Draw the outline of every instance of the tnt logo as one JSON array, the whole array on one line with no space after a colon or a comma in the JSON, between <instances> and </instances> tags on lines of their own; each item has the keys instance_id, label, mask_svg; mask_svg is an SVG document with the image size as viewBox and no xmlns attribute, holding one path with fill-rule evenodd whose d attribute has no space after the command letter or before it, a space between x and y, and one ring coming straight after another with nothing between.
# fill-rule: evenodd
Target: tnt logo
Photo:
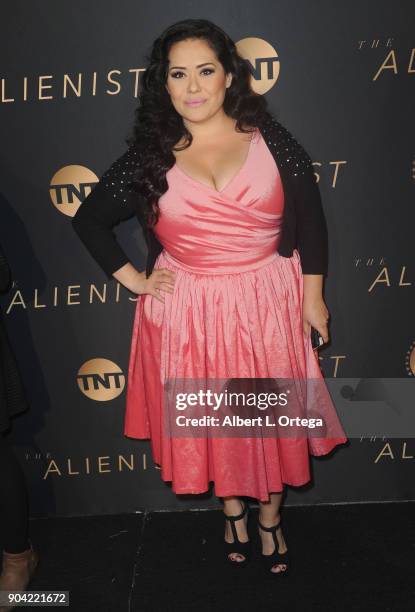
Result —
<instances>
[{"instance_id":1,"label":"tnt logo","mask_svg":"<svg viewBox=\"0 0 415 612\"><path fill-rule=\"evenodd\" d=\"M259 94L263 94L270 90L277 80L280 72L280 63L278 55L275 49L266 41L259 38L249 37L239 40L236 45L239 55L247 61L251 74L251 87L253 91Z\"/></svg>"},{"instance_id":2,"label":"tnt logo","mask_svg":"<svg viewBox=\"0 0 415 612\"><path fill-rule=\"evenodd\" d=\"M80 205L97 183L99 179L92 171L85 167L78 165L69 165L58 170L52 178L50 184L50 194L53 204L61 213L73 217Z\"/></svg>"},{"instance_id":3,"label":"tnt logo","mask_svg":"<svg viewBox=\"0 0 415 612\"><path fill-rule=\"evenodd\" d=\"M79 370L77 376L78 385L82 393L92 400L99 401L109 401L117 397L123 392L125 385L125 377L121 369L113 362L109 360L101 358L95 358L84 363Z\"/></svg>"}]
</instances>

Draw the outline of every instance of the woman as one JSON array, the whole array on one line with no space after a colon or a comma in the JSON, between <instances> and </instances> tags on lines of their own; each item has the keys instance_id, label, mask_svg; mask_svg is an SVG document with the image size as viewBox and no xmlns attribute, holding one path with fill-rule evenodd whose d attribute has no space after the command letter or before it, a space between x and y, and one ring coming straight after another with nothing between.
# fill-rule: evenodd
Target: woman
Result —
<instances>
[{"instance_id":1,"label":"woman","mask_svg":"<svg viewBox=\"0 0 415 612\"><path fill-rule=\"evenodd\" d=\"M209 482L214 480L216 495L224 499L226 558L235 566L244 566L250 557L250 541L247 530L248 506L239 496L256 497L260 505L258 528L262 541L262 557L267 569L277 574L288 570L288 550L280 525L280 507L284 483L299 486L310 480L308 441L254 437L169 437L163 423L163 383L169 379L267 378L322 377L310 340L311 325L328 341L328 311L322 296L323 277L327 267L327 239L323 212L309 157L299 143L267 111L265 98L251 91L249 71L231 39L219 28L207 20L186 20L172 25L155 41L143 79L135 127L128 151L109 168L78 210L73 220L74 229L102 269L138 296L132 337L124 435L140 439L151 439L153 458L161 467L162 479L172 482L173 492L198 494L207 490ZM142 226L149 251L145 272L138 272L115 239L112 227L135 214ZM312 454L325 454L347 439L343 437L315 441ZM298 234L298 251L294 241Z\"/></svg>"},{"instance_id":2,"label":"woman","mask_svg":"<svg viewBox=\"0 0 415 612\"><path fill-rule=\"evenodd\" d=\"M28 506L27 491L24 472L7 439L7 435L11 427L11 418L27 410L28 406L24 388L11 346L0 314L0 540L3 546L3 556L2 571L0 577L0 591L22 590L26 589L33 575L38 562L38 555L28 538ZM0 292L6 291L10 285L11 275L10 268L0 245ZM11 609L15 606L0 607L0 612Z\"/></svg>"}]
</instances>

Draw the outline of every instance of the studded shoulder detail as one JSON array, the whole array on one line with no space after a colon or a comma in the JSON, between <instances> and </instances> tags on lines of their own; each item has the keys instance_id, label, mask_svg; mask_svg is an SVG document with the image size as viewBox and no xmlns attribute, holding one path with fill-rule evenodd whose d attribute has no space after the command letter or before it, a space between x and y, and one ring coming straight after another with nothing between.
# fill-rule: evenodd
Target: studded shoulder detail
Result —
<instances>
[{"instance_id":1,"label":"studded shoulder detail","mask_svg":"<svg viewBox=\"0 0 415 612\"><path fill-rule=\"evenodd\" d=\"M312 167L312 162L310 157L301 144L295 138L288 129L284 127L281 123L272 117L261 130L268 145L273 148L277 158L279 167L283 167L290 171L293 176L301 176L307 173Z\"/></svg>"},{"instance_id":2,"label":"studded shoulder detail","mask_svg":"<svg viewBox=\"0 0 415 612\"><path fill-rule=\"evenodd\" d=\"M126 152L119 157L101 177L100 182L110 196L115 199L122 205L127 203L131 191L128 187L129 182L133 179L134 172L139 162L139 153L135 143L128 148Z\"/></svg>"}]
</instances>

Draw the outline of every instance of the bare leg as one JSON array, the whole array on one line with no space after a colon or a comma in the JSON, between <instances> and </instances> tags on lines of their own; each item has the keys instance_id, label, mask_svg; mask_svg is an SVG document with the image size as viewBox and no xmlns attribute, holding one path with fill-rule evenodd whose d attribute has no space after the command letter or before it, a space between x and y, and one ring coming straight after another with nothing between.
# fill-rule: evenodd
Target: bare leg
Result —
<instances>
[{"instance_id":1,"label":"bare leg","mask_svg":"<svg viewBox=\"0 0 415 612\"><path fill-rule=\"evenodd\" d=\"M270 493L270 501L266 502L259 501L259 520L264 527L270 527L277 524L281 518L279 512L282 496L282 492L278 493ZM258 527L259 532L262 542L262 552L265 554L272 554L274 551L274 544L271 532L266 532ZM278 552L283 553L288 549L282 534L282 530L278 529L276 533L277 539L279 545ZM287 565L283 564L277 564L272 567L271 571L276 572L285 571Z\"/></svg>"},{"instance_id":2,"label":"bare leg","mask_svg":"<svg viewBox=\"0 0 415 612\"><path fill-rule=\"evenodd\" d=\"M238 515L243 511L242 503L238 497L232 496L227 497L223 497L224 507L224 513L229 516L234 515ZM242 542L248 542L247 523L247 514L244 518L235 522L236 531L239 539ZM225 541L232 544L234 540L231 529L230 522L226 520L225 535ZM245 559L244 555L237 553L232 553L228 556L232 561L239 562Z\"/></svg>"}]
</instances>

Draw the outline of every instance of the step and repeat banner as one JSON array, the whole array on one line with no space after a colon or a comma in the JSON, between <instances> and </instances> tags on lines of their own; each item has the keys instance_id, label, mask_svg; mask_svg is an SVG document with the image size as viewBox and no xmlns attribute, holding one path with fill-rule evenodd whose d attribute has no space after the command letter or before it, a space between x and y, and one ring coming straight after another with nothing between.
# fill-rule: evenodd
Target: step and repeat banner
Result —
<instances>
[{"instance_id":1,"label":"step and repeat banner","mask_svg":"<svg viewBox=\"0 0 415 612\"><path fill-rule=\"evenodd\" d=\"M31 409L15 419L9 437L24 467L30 491L32 516L105 514L155 509L218 507L213 485L204 495L175 495L152 460L150 441L125 438L123 432L128 362L136 297L113 279L109 280L80 243L70 220L100 176L126 148L125 139L130 135L139 91L139 77L153 40L169 25L184 18L206 18L220 25L233 38L251 70L253 88L268 99L271 110L304 146L312 158L329 229L329 273L325 285L325 299L331 315L331 343L320 352L321 369L326 377L394 377L407 379L415 374L414 286L415 268L413 249L415 194L415 145L413 119L415 73L415 36L409 27L415 16L414 3L400 1L400 10L386 0L360 3L358 12L345 1L189 1L138 3L132 0L58 3L48 0L41 3L19 2L1 8L5 27L1 42L1 105L2 140L0 241L11 267L13 282L8 292L0 296L1 311L25 386ZM287 487L286 505L415 499L414 477L415 445L414 437L388 439L369 434L336 448L328 457L311 458L312 482L300 488ZM147 250L136 218L115 228L116 237L138 269L143 270Z\"/></svg>"}]
</instances>

